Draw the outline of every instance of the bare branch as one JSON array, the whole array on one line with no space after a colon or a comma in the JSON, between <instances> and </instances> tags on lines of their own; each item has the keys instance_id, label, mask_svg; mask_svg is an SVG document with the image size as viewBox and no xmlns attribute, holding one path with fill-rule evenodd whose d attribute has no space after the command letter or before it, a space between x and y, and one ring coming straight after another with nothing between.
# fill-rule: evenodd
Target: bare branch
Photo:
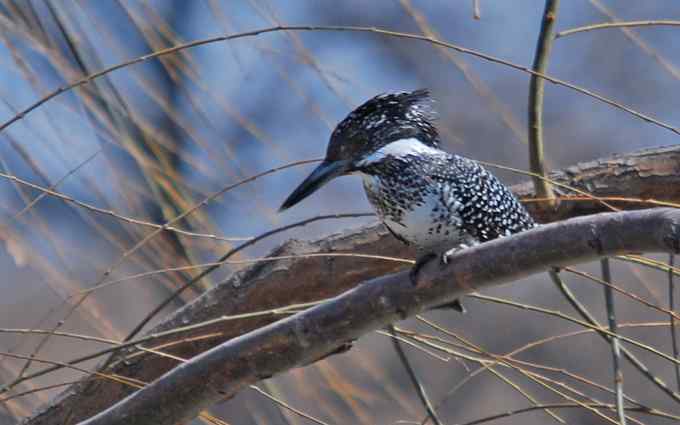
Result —
<instances>
[{"instance_id":1,"label":"bare branch","mask_svg":"<svg viewBox=\"0 0 680 425\"><path fill-rule=\"evenodd\" d=\"M93 418L83 421L80 425L149 424L171 424L182 423L196 417L201 410L227 397L231 397L248 385L279 373L315 362L369 332L433 307L453 300L467 293L517 280L549 269L632 252L680 252L680 211L673 209L655 209L629 212L608 213L551 224L510 237L492 241L456 253L447 266L442 267L433 261L422 268L418 286L412 284L406 271L375 278L323 304L226 342L192 359Z\"/></svg>"},{"instance_id":2,"label":"bare branch","mask_svg":"<svg viewBox=\"0 0 680 425\"><path fill-rule=\"evenodd\" d=\"M607 22L574 28L562 31L556 34L556 38L559 38L581 32L585 32L599 29L614 28L627 28L634 27L657 26L680 26L680 21L674 20L646 20L644 21L609 22Z\"/></svg>"},{"instance_id":3,"label":"bare branch","mask_svg":"<svg viewBox=\"0 0 680 425\"><path fill-rule=\"evenodd\" d=\"M595 197L614 197L623 195L630 198L638 198L642 200L675 201L680 200L680 186L676 186L680 179L680 146L670 146L643 150L623 155L616 155L581 163L550 174L550 178L559 183L568 185L588 192ZM546 211L533 202L525 204L531 214L537 221L545 223L583 215L606 211L605 207L596 200L567 200L561 200L555 211ZM529 183L513 186L513 190L520 198L530 198L534 196L532 185ZM633 209L648 208L644 202L636 203L607 200L607 203L621 209Z\"/></svg>"}]
</instances>

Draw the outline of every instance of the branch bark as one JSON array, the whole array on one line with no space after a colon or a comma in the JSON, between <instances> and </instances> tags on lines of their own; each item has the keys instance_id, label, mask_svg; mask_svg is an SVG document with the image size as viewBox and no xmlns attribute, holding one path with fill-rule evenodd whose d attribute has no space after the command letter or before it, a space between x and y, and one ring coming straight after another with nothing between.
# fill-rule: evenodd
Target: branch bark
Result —
<instances>
[{"instance_id":1,"label":"branch bark","mask_svg":"<svg viewBox=\"0 0 680 425\"><path fill-rule=\"evenodd\" d=\"M154 382L80 425L114 425L181 424L194 418L200 411L225 398L231 397L247 385L285 371L314 362L367 333L430 308L453 300L467 293L514 281L556 266L563 267L604 257L639 252L680 252L680 210L666 208L594 215L551 224L510 237L497 240L464 250L454 255L446 267L441 267L435 260L423 268L418 286L412 285L407 270L372 279L323 304L228 341L175 368Z\"/></svg>"},{"instance_id":2,"label":"branch bark","mask_svg":"<svg viewBox=\"0 0 680 425\"><path fill-rule=\"evenodd\" d=\"M552 173L548 177L558 183L567 185L587 192L597 197L625 197L634 199L662 201L680 203L680 197L680 158L680 145L669 146L642 150L627 154L616 155L577 164ZM537 221L544 223L567 219L572 217L592 214L607 211L605 206L594 200L589 201L562 199L555 211L548 211L532 202L526 205L530 213ZM608 200L609 204L625 210L648 208L652 205L641 202L627 202ZM535 196L530 181L511 188L520 198L530 198ZM555 189L562 193L566 191L557 187Z\"/></svg>"},{"instance_id":3,"label":"branch bark","mask_svg":"<svg viewBox=\"0 0 680 425\"><path fill-rule=\"evenodd\" d=\"M258 264L238 274L204 294L191 304L178 311L149 332L154 333L227 315L245 313L332 297L352 288L359 282L399 270L403 264L357 258L339 257L335 258L300 258L274 261ZM622 196L680 202L680 147L666 147L582 163L552 174L551 177L560 183L574 186L598 196ZM33 425L46 425L58 423L75 423L102 411L131 393L132 389L112 381L82 381L60 396L49 407L24 422ZM323 252L352 252L410 258L413 252L392 238L379 224L310 242L290 241L273 251L270 256L279 256ZM221 337L184 344L168 350L181 357L190 358L207 350L222 342L264 326L277 318L261 317L220 323L193 333L187 333L173 336L172 340L210 333L221 333ZM139 355L132 360L121 361L131 350L119 354L107 372L151 382L177 365L177 361L146 354ZM543 223L604 211L604 207L596 201L561 201L557 210L538 209L535 203L527 204L532 214ZM519 196L533 197L532 184L528 182L512 188ZM642 208L644 203L610 202L621 208ZM154 346L169 341L162 339L155 342Z\"/></svg>"}]
</instances>

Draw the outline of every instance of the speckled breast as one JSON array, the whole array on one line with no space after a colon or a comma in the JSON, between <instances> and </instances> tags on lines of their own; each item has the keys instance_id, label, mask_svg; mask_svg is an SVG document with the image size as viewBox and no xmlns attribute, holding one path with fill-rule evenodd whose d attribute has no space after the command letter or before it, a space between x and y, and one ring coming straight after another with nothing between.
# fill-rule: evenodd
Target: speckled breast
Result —
<instances>
[{"instance_id":1,"label":"speckled breast","mask_svg":"<svg viewBox=\"0 0 680 425\"><path fill-rule=\"evenodd\" d=\"M438 185L426 187L414 185L398 185L394 180L386 181L376 176L363 174L364 188L368 199L380 218L393 234L404 241L415 246L420 251L433 252L444 251L463 244L469 245L475 242L472 237L462 229L462 220L456 211L458 206L455 199L442 187Z\"/></svg>"}]
</instances>

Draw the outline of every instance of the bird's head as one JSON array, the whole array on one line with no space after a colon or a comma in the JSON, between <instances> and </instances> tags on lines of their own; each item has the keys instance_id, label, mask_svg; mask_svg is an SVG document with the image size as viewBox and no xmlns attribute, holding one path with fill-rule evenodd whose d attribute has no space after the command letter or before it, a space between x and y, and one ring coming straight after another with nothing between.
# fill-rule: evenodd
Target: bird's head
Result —
<instances>
[{"instance_id":1,"label":"bird's head","mask_svg":"<svg viewBox=\"0 0 680 425\"><path fill-rule=\"evenodd\" d=\"M379 95L369 100L354 110L342 121L337 125L331 136L324 161L300 184L282 204L280 211L287 209L298 203L334 178L358 171L369 162L368 160L381 149L393 142L409 140L433 148L438 148L439 137L434 123L435 113L432 107L432 101L427 90L417 90L412 92L403 92Z\"/></svg>"}]
</instances>

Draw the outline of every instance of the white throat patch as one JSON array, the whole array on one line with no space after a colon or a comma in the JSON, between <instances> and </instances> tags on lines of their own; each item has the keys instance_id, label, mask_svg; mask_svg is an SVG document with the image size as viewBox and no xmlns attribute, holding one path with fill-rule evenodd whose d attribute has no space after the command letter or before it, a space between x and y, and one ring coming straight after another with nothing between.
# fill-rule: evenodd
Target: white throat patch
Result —
<instances>
[{"instance_id":1,"label":"white throat patch","mask_svg":"<svg viewBox=\"0 0 680 425\"><path fill-rule=\"evenodd\" d=\"M360 166L364 166L379 162L383 159L389 156L397 158L402 158L410 155L437 154L442 153L437 149L426 145L416 138L410 138L397 140L386 145L356 164Z\"/></svg>"}]
</instances>

